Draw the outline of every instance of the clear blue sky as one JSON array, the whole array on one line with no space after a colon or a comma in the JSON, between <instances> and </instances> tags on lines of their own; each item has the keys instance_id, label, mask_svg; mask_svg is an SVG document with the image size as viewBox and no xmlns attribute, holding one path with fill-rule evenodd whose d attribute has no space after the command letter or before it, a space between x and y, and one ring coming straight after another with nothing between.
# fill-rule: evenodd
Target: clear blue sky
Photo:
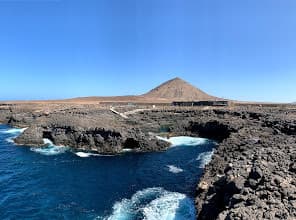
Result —
<instances>
[{"instance_id":1,"label":"clear blue sky","mask_svg":"<svg viewBox=\"0 0 296 220\"><path fill-rule=\"evenodd\" d=\"M291 102L296 100L296 0L137 0L0 0L0 99L51 99L83 96L140 94L171 78L178 76L211 94L222 97L241 100Z\"/></svg>"}]
</instances>

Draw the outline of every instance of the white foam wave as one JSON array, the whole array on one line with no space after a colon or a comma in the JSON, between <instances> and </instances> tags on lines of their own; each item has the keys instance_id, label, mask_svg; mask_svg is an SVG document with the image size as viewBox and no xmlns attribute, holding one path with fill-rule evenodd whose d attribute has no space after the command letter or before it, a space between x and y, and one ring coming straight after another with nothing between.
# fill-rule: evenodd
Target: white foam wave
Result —
<instances>
[{"instance_id":1,"label":"white foam wave","mask_svg":"<svg viewBox=\"0 0 296 220\"><path fill-rule=\"evenodd\" d=\"M12 135L11 137L4 139L7 141L5 142L14 143L14 139L24 132L27 128L10 128L12 129L5 130L1 130L0 133L5 134Z\"/></svg>"},{"instance_id":2,"label":"white foam wave","mask_svg":"<svg viewBox=\"0 0 296 220\"><path fill-rule=\"evenodd\" d=\"M68 148L63 146L48 146L46 147L33 148L35 147L30 148L31 151L38 153L43 155L50 156L56 155L64 153L68 150Z\"/></svg>"},{"instance_id":3,"label":"white foam wave","mask_svg":"<svg viewBox=\"0 0 296 220\"><path fill-rule=\"evenodd\" d=\"M20 134L24 132L27 128L10 128L12 129L4 130L0 131L0 133L9 134L19 135Z\"/></svg>"},{"instance_id":4,"label":"white foam wave","mask_svg":"<svg viewBox=\"0 0 296 220\"><path fill-rule=\"evenodd\" d=\"M214 150L211 151L200 153L196 159L197 160L200 162L199 168L205 168L206 165L210 163L211 160L214 153Z\"/></svg>"},{"instance_id":5,"label":"white foam wave","mask_svg":"<svg viewBox=\"0 0 296 220\"><path fill-rule=\"evenodd\" d=\"M76 152L75 154L80 157L84 158L92 156L102 156L99 154L90 153L82 152Z\"/></svg>"},{"instance_id":6,"label":"white foam wave","mask_svg":"<svg viewBox=\"0 0 296 220\"><path fill-rule=\"evenodd\" d=\"M98 154L94 153L82 152L76 152L75 154L79 157L85 158L93 156L107 157L111 157L116 155Z\"/></svg>"},{"instance_id":7,"label":"white foam wave","mask_svg":"<svg viewBox=\"0 0 296 220\"><path fill-rule=\"evenodd\" d=\"M190 146L195 146L204 144L208 142L210 140L203 138L198 138L194 137L182 136L167 138L162 137L158 136L156 137L160 140L162 140L168 142L172 144L172 146L179 146L183 145Z\"/></svg>"},{"instance_id":8,"label":"white foam wave","mask_svg":"<svg viewBox=\"0 0 296 220\"><path fill-rule=\"evenodd\" d=\"M91 156L89 153L81 152L76 152L75 154L80 157L85 158Z\"/></svg>"},{"instance_id":9,"label":"white foam wave","mask_svg":"<svg viewBox=\"0 0 296 220\"><path fill-rule=\"evenodd\" d=\"M189 198L185 195L180 193L172 192L167 191L161 188L148 188L138 192L133 195L131 199L124 199L121 201L114 204L112 214L109 216L102 219L107 220L120 220L139 219L139 218L147 220L191 220L195 219L195 213L194 202ZM103 218L98 217L99 220Z\"/></svg>"},{"instance_id":10,"label":"white foam wave","mask_svg":"<svg viewBox=\"0 0 296 220\"><path fill-rule=\"evenodd\" d=\"M125 148L123 149L122 150L123 153L129 152L133 152L133 149L127 148Z\"/></svg>"},{"instance_id":11,"label":"white foam wave","mask_svg":"<svg viewBox=\"0 0 296 220\"><path fill-rule=\"evenodd\" d=\"M49 139L45 138L43 139L44 145L52 145L53 146L54 145L52 141Z\"/></svg>"},{"instance_id":12,"label":"white foam wave","mask_svg":"<svg viewBox=\"0 0 296 220\"><path fill-rule=\"evenodd\" d=\"M51 156L60 154L64 153L69 150L69 147L63 146L57 146L53 144L51 140L47 139L43 139L44 145L46 146L40 147L31 147L30 150L37 153L48 156Z\"/></svg>"},{"instance_id":13,"label":"white foam wave","mask_svg":"<svg viewBox=\"0 0 296 220\"><path fill-rule=\"evenodd\" d=\"M183 172L183 169L177 167L173 165L167 165L167 166L169 170L169 172L177 174Z\"/></svg>"},{"instance_id":14,"label":"white foam wave","mask_svg":"<svg viewBox=\"0 0 296 220\"><path fill-rule=\"evenodd\" d=\"M17 138L15 137L9 137L11 138L6 138L5 141L9 143L14 143L14 138Z\"/></svg>"},{"instance_id":15,"label":"white foam wave","mask_svg":"<svg viewBox=\"0 0 296 220\"><path fill-rule=\"evenodd\" d=\"M167 142L171 142L169 140L169 138L162 137L160 136L156 136L157 139L160 140Z\"/></svg>"},{"instance_id":16,"label":"white foam wave","mask_svg":"<svg viewBox=\"0 0 296 220\"><path fill-rule=\"evenodd\" d=\"M157 220L161 219L166 220L190 220L195 219L195 211L193 201L185 196L184 194L176 193L168 193L154 200L148 205L144 208L143 209L144 215L144 219L147 220Z\"/></svg>"}]
</instances>

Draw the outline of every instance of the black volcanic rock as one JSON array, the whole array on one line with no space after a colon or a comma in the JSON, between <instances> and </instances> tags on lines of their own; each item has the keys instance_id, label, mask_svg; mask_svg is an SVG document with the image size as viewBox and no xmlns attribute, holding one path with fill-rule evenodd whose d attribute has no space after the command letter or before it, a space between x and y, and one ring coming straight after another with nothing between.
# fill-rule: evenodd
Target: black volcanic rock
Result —
<instances>
[{"instance_id":1,"label":"black volcanic rock","mask_svg":"<svg viewBox=\"0 0 296 220\"><path fill-rule=\"evenodd\" d=\"M162 107L129 115L127 120L113 113L107 108L100 109L96 106L81 107L81 106L70 107L66 106L46 114L25 110L20 108L0 110L0 120L5 123L10 122L13 126L29 127L23 134L16 139L16 143L28 145L40 145L43 138L49 138L56 144L68 145L73 148L104 153L118 153L124 148L131 148L140 152L164 150L168 147L167 143L157 140L154 136L163 130L167 136L189 135L214 139L219 142L211 161L206 167L196 190L196 206L198 219L296 219L296 137L295 128L296 120L295 109L255 107L238 107L214 109L188 108Z\"/></svg>"},{"instance_id":2,"label":"black volcanic rock","mask_svg":"<svg viewBox=\"0 0 296 220\"><path fill-rule=\"evenodd\" d=\"M35 126L34 125L25 130L23 134L19 136L14 140L15 142L15 143L24 145L33 146L40 146L44 144L43 139L42 131L43 131L41 127Z\"/></svg>"}]
</instances>

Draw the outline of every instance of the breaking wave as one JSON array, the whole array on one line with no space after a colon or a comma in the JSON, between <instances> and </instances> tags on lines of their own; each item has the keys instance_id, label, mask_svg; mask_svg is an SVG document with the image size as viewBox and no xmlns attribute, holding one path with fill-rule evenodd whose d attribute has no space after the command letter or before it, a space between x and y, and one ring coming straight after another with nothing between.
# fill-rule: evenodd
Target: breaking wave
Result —
<instances>
[{"instance_id":1,"label":"breaking wave","mask_svg":"<svg viewBox=\"0 0 296 220\"><path fill-rule=\"evenodd\" d=\"M24 132L27 128L9 128L11 129L1 130L0 129L0 133L5 134L12 135L11 137L4 139L7 141L5 142L14 143L14 139Z\"/></svg>"},{"instance_id":2,"label":"breaking wave","mask_svg":"<svg viewBox=\"0 0 296 220\"><path fill-rule=\"evenodd\" d=\"M93 156L102 157L112 157L117 155L103 154L94 153L84 152L76 152L75 155L79 156L77 157L85 158Z\"/></svg>"},{"instance_id":3,"label":"breaking wave","mask_svg":"<svg viewBox=\"0 0 296 220\"><path fill-rule=\"evenodd\" d=\"M5 139L6 142L11 143L15 143L14 140L17 136L13 136L15 137L10 137Z\"/></svg>"},{"instance_id":4,"label":"breaking wave","mask_svg":"<svg viewBox=\"0 0 296 220\"><path fill-rule=\"evenodd\" d=\"M99 154L90 153L82 152L76 152L75 154L80 157L85 158L92 156L102 156Z\"/></svg>"},{"instance_id":5,"label":"breaking wave","mask_svg":"<svg viewBox=\"0 0 296 220\"><path fill-rule=\"evenodd\" d=\"M183 169L180 168L173 165L167 165L167 166L169 170L169 172L177 174L183 172Z\"/></svg>"},{"instance_id":6,"label":"breaking wave","mask_svg":"<svg viewBox=\"0 0 296 220\"><path fill-rule=\"evenodd\" d=\"M123 150L122 148L122 153L133 152L135 150L128 148L124 148Z\"/></svg>"},{"instance_id":7,"label":"breaking wave","mask_svg":"<svg viewBox=\"0 0 296 220\"><path fill-rule=\"evenodd\" d=\"M176 146L184 146L182 145L192 146L201 145L206 143L210 140L203 138L198 138L194 137L182 136L167 138L157 136L158 139L161 140L171 143L173 147Z\"/></svg>"},{"instance_id":8,"label":"breaking wave","mask_svg":"<svg viewBox=\"0 0 296 220\"><path fill-rule=\"evenodd\" d=\"M193 200L189 198L185 195L180 193L167 191L162 188L150 188L139 191L132 196L131 199L124 199L120 202L116 202L113 207L113 211L111 215L106 217L99 217L96 219L113 220L128 220L133 219L156 220L195 220L195 209Z\"/></svg>"},{"instance_id":9,"label":"breaking wave","mask_svg":"<svg viewBox=\"0 0 296 220\"><path fill-rule=\"evenodd\" d=\"M51 156L60 154L64 153L69 150L69 147L63 146L57 146L53 144L51 140L47 139L43 139L44 145L46 146L40 147L31 147L30 150L37 153L48 156Z\"/></svg>"},{"instance_id":10,"label":"breaking wave","mask_svg":"<svg viewBox=\"0 0 296 220\"><path fill-rule=\"evenodd\" d=\"M199 154L196 160L200 162L199 168L205 168L206 165L210 163L211 160L214 153L214 151L207 151L209 152L204 152Z\"/></svg>"},{"instance_id":11,"label":"breaking wave","mask_svg":"<svg viewBox=\"0 0 296 220\"><path fill-rule=\"evenodd\" d=\"M0 133L7 134L11 134L18 135L24 132L27 128L10 128L12 129L5 130L1 130Z\"/></svg>"}]
</instances>

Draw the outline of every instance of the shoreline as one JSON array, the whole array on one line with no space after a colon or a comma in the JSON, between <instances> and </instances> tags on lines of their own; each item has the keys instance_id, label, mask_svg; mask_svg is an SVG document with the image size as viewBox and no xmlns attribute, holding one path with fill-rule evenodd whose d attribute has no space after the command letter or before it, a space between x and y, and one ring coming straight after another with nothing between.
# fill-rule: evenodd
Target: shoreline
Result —
<instances>
[{"instance_id":1,"label":"shoreline","mask_svg":"<svg viewBox=\"0 0 296 220\"><path fill-rule=\"evenodd\" d=\"M218 108L209 109L191 108L179 108L165 107L143 112L137 112L125 119L112 113L107 109L91 106L85 107L78 105L72 106L66 105L53 112L34 112L34 109L26 109L20 105L17 110L7 111L0 109L0 121L5 121L10 125L30 127L17 139L17 143L27 143L31 141L36 145L40 144L40 138L50 137L54 144L62 144L68 146L72 143L77 144L74 148L84 146L88 151L96 148L97 152L116 153L129 146L142 152L164 150L169 146L152 138L150 132L156 133L162 131L177 135L193 136L214 139L219 143L210 162L205 168L204 173L197 185L196 196L196 207L199 219L233 219L240 218L247 219L251 218L268 219L292 219L296 217L296 151L295 147L296 141L296 118L295 109L289 109L256 107ZM104 139L97 139L99 135Z\"/></svg>"}]
</instances>

